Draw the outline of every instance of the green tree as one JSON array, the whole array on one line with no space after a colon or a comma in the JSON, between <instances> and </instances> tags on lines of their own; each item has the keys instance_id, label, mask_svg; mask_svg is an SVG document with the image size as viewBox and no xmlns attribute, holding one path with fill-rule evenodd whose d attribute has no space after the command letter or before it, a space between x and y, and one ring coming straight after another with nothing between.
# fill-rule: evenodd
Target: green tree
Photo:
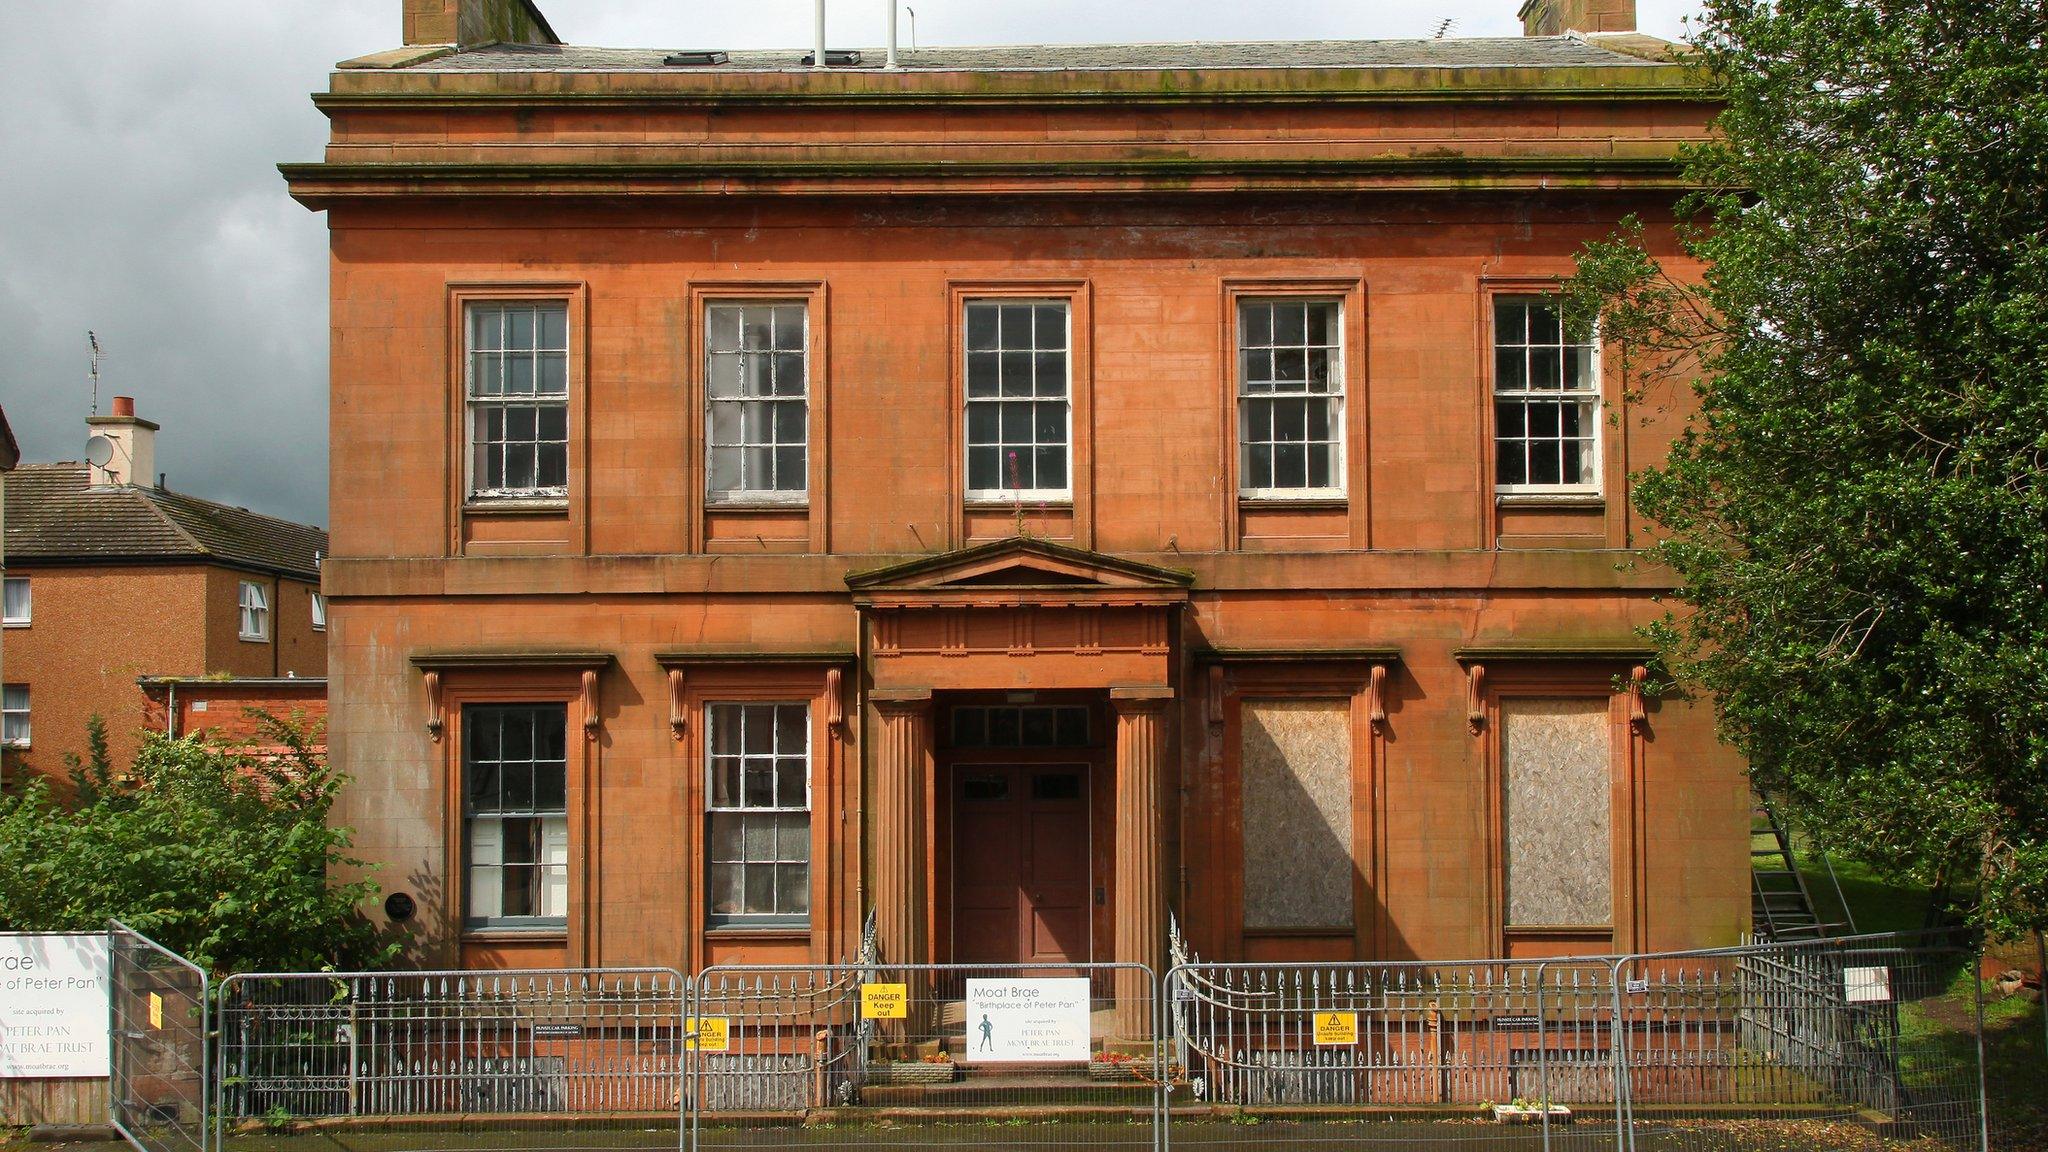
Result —
<instances>
[{"instance_id":1,"label":"green tree","mask_svg":"<svg viewBox=\"0 0 2048 1152\"><path fill-rule=\"evenodd\" d=\"M1727 94L1715 141L1687 157L1698 193L1680 207L1682 243L1709 268L1701 282L1672 279L1645 255L1638 225L1586 250L1564 300L1576 319L1597 314L1635 381L1694 373L1699 412L1664 464L1637 478L1640 505L1660 525L1652 555L1677 574L1683 607L1655 631L1678 679L1713 693L1724 735L1748 755L1757 784L1825 844L1900 876L1973 888L1979 921L2008 934L2048 919L2048 275L2048 8L2034 0L1714 0L1695 36L1699 60Z\"/></svg>"},{"instance_id":2,"label":"green tree","mask_svg":"<svg viewBox=\"0 0 2048 1152\"><path fill-rule=\"evenodd\" d=\"M71 793L62 796L45 780L32 781L20 794L0 797L0 931L97 931L114 916L216 972L368 967L393 957L396 944L360 914L357 907L377 890L369 881L336 882L335 870L361 864L350 855L351 832L328 824L327 817L344 779L331 771L300 724L264 716L264 731L282 753L191 738L147 737L126 780L116 777L106 751L104 723L90 722L88 760L71 762Z\"/></svg>"}]
</instances>

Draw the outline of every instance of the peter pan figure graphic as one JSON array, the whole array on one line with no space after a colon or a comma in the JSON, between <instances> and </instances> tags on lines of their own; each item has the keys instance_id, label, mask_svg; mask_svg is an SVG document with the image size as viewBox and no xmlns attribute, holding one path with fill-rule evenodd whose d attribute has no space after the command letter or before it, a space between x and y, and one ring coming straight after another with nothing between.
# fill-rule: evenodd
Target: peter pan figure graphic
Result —
<instances>
[{"instance_id":1,"label":"peter pan figure graphic","mask_svg":"<svg viewBox=\"0 0 2048 1152\"><path fill-rule=\"evenodd\" d=\"M992 1042L993 1026L989 1016L985 1013L978 1027L981 1035L981 1042L978 1051L992 1051Z\"/></svg>"}]
</instances>

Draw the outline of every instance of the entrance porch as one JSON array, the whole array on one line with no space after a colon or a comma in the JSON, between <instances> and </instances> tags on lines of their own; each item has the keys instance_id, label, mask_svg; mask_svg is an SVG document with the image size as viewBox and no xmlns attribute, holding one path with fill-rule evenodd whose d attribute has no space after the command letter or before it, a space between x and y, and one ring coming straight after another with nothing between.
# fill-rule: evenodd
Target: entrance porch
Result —
<instances>
[{"instance_id":1,"label":"entrance porch","mask_svg":"<svg viewBox=\"0 0 2048 1152\"><path fill-rule=\"evenodd\" d=\"M1028 539L1012 539L852 577L848 581L862 615L863 670L870 728L866 759L870 804L866 826L879 945L885 963L1140 964L1115 974L1120 1033L1151 1035L1151 1002L1142 987L1164 970L1167 916L1165 786L1172 746L1180 616L1191 580L1189 575Z\"/></svg>"}]
</instances>

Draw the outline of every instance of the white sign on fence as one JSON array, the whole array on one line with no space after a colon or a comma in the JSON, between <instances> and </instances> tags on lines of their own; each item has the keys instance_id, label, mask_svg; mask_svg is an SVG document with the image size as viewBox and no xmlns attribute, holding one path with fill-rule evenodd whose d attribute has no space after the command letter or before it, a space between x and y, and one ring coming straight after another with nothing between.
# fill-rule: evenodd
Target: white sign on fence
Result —
<instances>
[{"instance_id":1,"label":"white sign on fence","mask_svg":"<svg viewBox=\"0 0 2048 1152\"><path fill-rule=\"evenodd\" d=\"M102 934L0 934L0 1078L108 1077L109 1073L109 971L107 938Z\"/></svg>"},{"instance_id":2,"label":"white sign on fence","mask_svg":"<svg viewBox=\"0 0 2048 1152\"><path fill-rule=\"evenodd\" d=\"M1845 998L1848 1003L1883 1003L1892 1000L1889 967L1873 967L1845 967L1843 971Z\"/></svg>"},{"instance_id":3,"label":"white sign on fence","mask_svg":"<svg viewBox=\"0 0 2048 1152\"><path fill-rule=\"evenodd\" d=\"M1072 979L971 979L966 982L965 1020L966 1036L965 1062L1087 1062L1090 1057L1090 982L1084 978Z\"/></svg>"}]
</instances>

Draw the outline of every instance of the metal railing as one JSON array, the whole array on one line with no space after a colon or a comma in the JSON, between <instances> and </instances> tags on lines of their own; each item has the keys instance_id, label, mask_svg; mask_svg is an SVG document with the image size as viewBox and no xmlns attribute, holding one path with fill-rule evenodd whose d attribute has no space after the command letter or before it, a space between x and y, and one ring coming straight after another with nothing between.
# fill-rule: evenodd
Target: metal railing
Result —
<instances>
[{"instance_id":1,"label":"metal railing","mask_svg":"<svg viewBox=\"0 0 2048 1152\"><path fill-rule=\"evenodd\" d=\"M318 1131L345 1146L353 1133L376 1133L376 1146L389 1149L400 1134L491 1134L488 1146L542 1149L679 1147L687 981L673 969L641 969L234 975L222 981L216 1011L218 1035L216 1109L222 1133Z\"/></svg>"},{"instance_id":2,"label":"metal railing","mask_svg":"<svg viewBox=\"0 0 2048 1152\"><path fill-rule=\"evenodd\" d=\"M149 1152L205 1152L209 1130L207 973L181 956L116 920L109 923L108 942L110 1017L109 1118L114 1128L134 1146Z\"/></svg>"},{"instance_id":3,"label":"metal railing","mask_svg":"<svg viewBox=\"0 0 2048 1152\"><path fill-rule=\"evenodd\" d=\"M1086 1150L1452 1144L1460 1148L1688 1152L1781 1148L1988 1147L1977 941L1967 936L1874 936L1594 959L1273 965L1201 963L1177 941L1163 981L1139 965L890 965L868 947L842 965L715 966L688 980L672 969L237 975L213 989L211 1050L205 974L118 924L113 928L114 1119L142 1152L223 1152L303 1146L381 1152L492 1148L563 1149L1017 1146Z\"/></svg>"},{"instance_id":4,"label":"metal railing","mask_svg":"<svg viewBox=\"0 0 2048 1152\"><path fill-rule=\"evenodd\" d=\"M1161 1106L1170 1087L1160 1056L1154 974L1140 965L903 965L866 963L828 966L713 966L693 981L691 1054L686 1094L691 1147L702 1150L813 1145L872 1148L970 1144L1072 1149L1155 1149L1161 1141Z\"/></svg>"}]
</instances>

